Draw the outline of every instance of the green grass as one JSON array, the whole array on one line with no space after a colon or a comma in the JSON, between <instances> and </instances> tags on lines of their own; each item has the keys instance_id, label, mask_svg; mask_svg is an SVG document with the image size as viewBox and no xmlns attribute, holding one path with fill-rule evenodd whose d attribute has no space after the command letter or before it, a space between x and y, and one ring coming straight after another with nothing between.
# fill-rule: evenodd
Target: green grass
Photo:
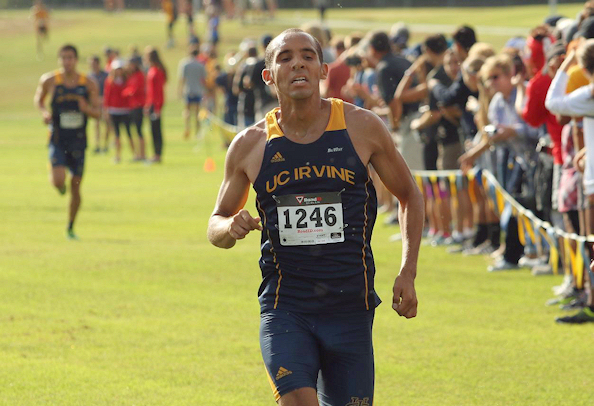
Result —
<instances>
[{"instance_id":1,"label":"green grass","mask_svg":"<svg viewBox=\"0 0 594 406\"><path fill-rule=\"evenodd\" d=\"M221 180L224 152L213 134L207 142L218 168L213 174L202 171L207 145L181 141L181 107L170 81L164 119L166 141L165 164L150 167L125 162L116 167L110 157L89 155L83 187L83 205L77 224L81 242L68 242L64 237L67 198L59 196L47 183L46 133L31 101L40 74L56 67L53 56L36 62L32 34L24 12L0 12L0 90L0 149L0 405L273 405L258 346L258 235L252 235L229 252L211 247L205 237L205 228ZM422 247L418 275L419 317L409 321L397 317L388 304L381 305L376 313L375 340L377 378L375 405L590 405L593 326L557 326L553 321L560 311L542 306L561 277L534 278L526 271L487 275L485 258L464 258L446 254L443 249ZM56 11L53 17L49 56L66 40L79 45L82 69L85 58L108 44L127 50L128 44L163 44L164 26L157 14L132 12L111 16L95 11ZM547 12L544 7L481 10L401 10L388 12L410 23L444 22L529 27L538 23ZM387 242L394 229L383 225L380 219L374 233L378 293L388 303L392 284L400 262L400 245ZM242 36L280 31L282 24L240 26L224 22L222 52L236 47ZM369 21L369 28L394 21L385 10L331 10L329 15L341 20ZM180 48L163 53L172 74L184 51ZM286 22L297 15L284 10L279 17ZM563 7L560 11L573 16L577 7ZM303 19L314 14L301 11ZM252 198L247 207L255 212Z\"/></svg>"}]
</instances>

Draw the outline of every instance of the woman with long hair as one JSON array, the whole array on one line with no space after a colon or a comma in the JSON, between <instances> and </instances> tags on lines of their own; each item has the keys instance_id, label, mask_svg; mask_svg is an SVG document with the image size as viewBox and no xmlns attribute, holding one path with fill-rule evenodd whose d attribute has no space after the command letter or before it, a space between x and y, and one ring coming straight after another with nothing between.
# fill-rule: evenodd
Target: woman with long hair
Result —
<instances>
[{"instance_id":1,"label":"woman with long hair","mask_svg":"<svg viewBox=\"0 0 594 406\"><path fill-rule=\"evenodd\" d=\"M114 59L110 65L111 69L104 85L104 107L108 113L114 129L115 137L116 154L114 160L115 163L119 163L121 160L120 126L123 124L128 135L132 152L136 157L135 148L130 129L130 111L129 98L124 95L124 91L127 81L127 76L124 70L124 63L119 59Z\"/></svg>"},{"instance_id":2,"label":"woman with long hair","mask_svg":"<svg viewBox=\"0 0 594 406\"><path fill-rule=\"evenodd\" d=\"M160 58L157 50L153 47L147 47L145 50L145 58L150 66L147 75L147 90L145 106L145 114L149 116L151 124L154 152L154 157L150 160L153 162L161 162L161 158L163 145L163 139L161 123L161 113L164 102L164 87L167 80L167 74L166 69Z\"/></svg>"},{"instance_id":3,"label":"woman with long hair","mask_svg":"<svg viewBox=\"0 0 594 406\"><path fill-rule=\"evenodd\" d=\"M138 137L139 148L134 159L136 161L145 161L145 143L142 130L143 118L143 110L145 103L145 76L141 68L142 62L140 57L134 57L129 60L127 67L128 79L123 94L129 101L129 106L131 110L130 115L130 120L136 129Z\"/></svg>"}]
</instances>

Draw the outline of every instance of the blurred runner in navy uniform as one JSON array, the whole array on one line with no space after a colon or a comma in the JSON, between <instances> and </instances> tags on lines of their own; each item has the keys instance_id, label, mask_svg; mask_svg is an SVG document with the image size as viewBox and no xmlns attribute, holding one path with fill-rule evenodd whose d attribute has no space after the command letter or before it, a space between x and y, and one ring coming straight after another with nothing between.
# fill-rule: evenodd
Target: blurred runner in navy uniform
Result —
<instances>
[{"instance_id":1,"label":"blurred runner in navy uniform","mask_svg":"<svg viewBox=\"0 0 594 406\"><path fill-rule=\"evenodd\" d=\"M373 404L374 367L371 333L375 307L381 302L374 289L375 268L370 242L376 214L376 195L368 170L371 163L387 187L401 201L400 218L403 236L403 259L393 290L393 309L408 319L417 315L417 302L414 282L424 217L422 196L403 159L396 149L387 128L375 114L337 99L321 99L318 82L326 77L328 66L323 62L321 46L313 37L299 29L289 29L274 39L267 48L263 78L278 94L280 107L269 112L265 119L241 132L230 146L226 160L225 175L208 229L209 240L218 247L230 248L252 230L262 230L260 265L263 279L259 292L261 311L260 341L263 356L275 398L283 406L360 406ZM244 208L251 183L255 189L258 217L253 217Z\"/></svg>"},{"instance_id":2,"label":"blurred runner in navy uniform","mask_svg":"<svg viewBox=\"0 0 594 406\"><path fill-rule=\"evenodd\" d=\"M74 222L81 202L80 185L84 171L85 151L87 145L86 132L87 117L100 118L100 112L97 83L76 71L78 56L76 48L71 45L65 45L59 49L59 58L61 69L42 75L34 99L35 104L42 113L44 123L50 126L49 156L52 167L50 177L51 182L61 194L66 194L66 167L71 171L71 199L69 207L69 221L66 235L70 239L78 239L73 230ZM45 98L51 93L51 111L45 107Z\"/></svg>"}]
</instances>

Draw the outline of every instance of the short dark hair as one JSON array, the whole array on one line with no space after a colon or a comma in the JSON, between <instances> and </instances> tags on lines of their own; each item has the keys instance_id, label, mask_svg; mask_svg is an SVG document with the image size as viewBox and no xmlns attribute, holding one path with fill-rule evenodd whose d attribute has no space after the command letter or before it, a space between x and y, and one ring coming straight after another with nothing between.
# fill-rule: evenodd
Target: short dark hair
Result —
<instances>
[{"instance_id":1,"label":"short dark hair","mask_svg":"<svg viewBox=\"0 0 594 406\"><path fill-rule=\"evenodd\" d=\"M386 32L380 31L376 31L372 36L370 40L370 44L373 49L378 52L390 52L391 48L390 41L388 36Z\"/></svg>"},{"instance_id":2,"label":"short dark hair","mask_svg":"<svg viewBox=\"0 0 594 406\"><path fill-rule=\"evenodd\" d=\"M467 51L477 42L475 31L471 27L467 26L461 26L453 33L452 37L454 41Z\"/></svg>"},{"instance_id":3,"label":"short dark hair","mask_svg":"<svg viewBox=\"0 0 594 406\"><path fill-rule=\"evenodd\" d=\"M424 43L424 47L429 50L436 54L442 54L447 50L448 46L447 41L444 35L440 34L436 34L430 36L425 39Z\"/></svg>"},{"instance_id":4,"label":"short dark hair","mask_svg":"<svg viewBox=\"0 0 594 406\"><path fill-rule=\"evenodd\" d=\"M67 51L72 51L77 59L78 59L78 54L77 50L75 46L70 44L65 44L60 48L58 52L58 57L62 52Z\"/></svg>"},{"instance_id":5,"label":"short dark hair","mask_svg":"<svg viewBox=\"0 0 594 406\"><path fill-rule=\"evenodd\" d=\"M321 45L319 41L314 37L310 34L301 29L295 28L289 28L280 34L270 41L266 48L265 53L265 66L268 70L272 64L274 56L276 49L276 40L280 37L284 35L296 34L298 33L308 35L314 43L317 55L321 65L324 62L323 57L323 53Z\"/></svg>"}]
</instances>

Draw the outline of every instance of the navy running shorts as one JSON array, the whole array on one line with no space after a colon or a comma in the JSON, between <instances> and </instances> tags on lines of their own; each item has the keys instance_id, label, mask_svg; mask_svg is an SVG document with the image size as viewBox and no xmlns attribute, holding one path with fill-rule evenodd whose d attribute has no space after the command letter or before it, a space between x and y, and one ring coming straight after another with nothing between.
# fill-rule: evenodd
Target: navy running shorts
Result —
<instances>
[{"instance_id":1,"label":"navy running shorts","mask_svg":"<svg viewBox=\"0 0 594 406\"><path fill-rule=\"evenodd\" d=\"M51 143L49 145L49 157L52 167L63 166L68 167L72 175L81 177L83 176L85 159L85 151L84 147L78 148L74 148L71 150L66 150L62 147Z\"/></svg>"},{"instance_id":2,"label":"navy running shorts","mask_svg":"<svg viewBox=\"0 0 594 406\"><path fill-rule=\"evenodd\" d=\"M339 314L310 314L290 312L283 310L272 310L261 313L260 336L261 350L276 402L285 394L300 388L309 387L316 389L321 406L371 406L373 401L374 379L374 364L372 338L372 330L374 311Z\"/></svg>"},{"instance_id":3,"label":"navy running shorts","mask_svg":"<svg viewBox=\"0 0 594 406\"><path fill-rule=\"evenodd\" d=\"M202 98L202 96L198 95L187 95L186 98L186 104L198 104L201 102Z\"/></svg>"}]
</instances>

